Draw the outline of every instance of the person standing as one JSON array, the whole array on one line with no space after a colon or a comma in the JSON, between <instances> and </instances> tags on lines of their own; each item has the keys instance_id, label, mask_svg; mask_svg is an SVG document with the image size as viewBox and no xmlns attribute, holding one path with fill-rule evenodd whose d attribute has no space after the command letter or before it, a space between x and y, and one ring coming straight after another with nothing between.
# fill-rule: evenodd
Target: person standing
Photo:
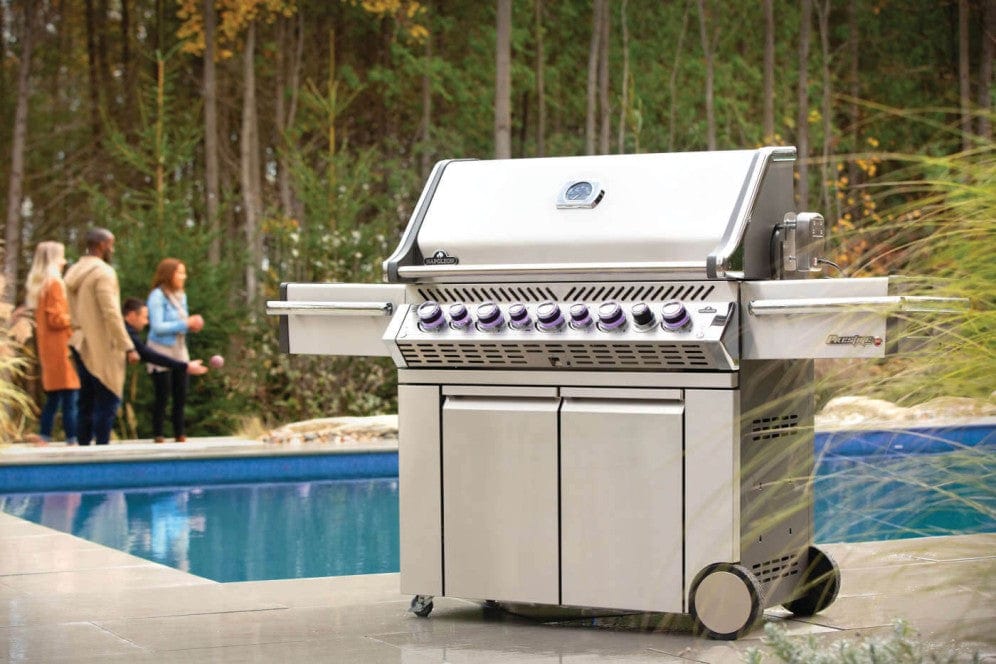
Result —
<instances>
[{"instance_id":1,"label":"person standing","mask_svg":"<svg viewBox=\"0 0 996 664\"><path fill-rule=\"evenodd\" d=\"M65 279L68 292L73 332L69 342L76 362L81 384L79 399L78 443L87 446L93 439L99 445L108 444L122 396L126 372L125 358L130 363L138 363L139 357L126 330L120 310L120 290L116 272L110 264L114 251L115 236L107 229L95 228L87 232L86 239L86 254L66 272Z\"/></svg>"},{"instance_id":2,"label":"person standing","mask_svg":"<svg viewBox=\"0 0 996 664\"><path fill-rule=\"evenodd\" d=\"M66 264L64 244L45 240L37 245L32 264L27 277L25 307L34 312L36 341L41 372L42 387L46 395L46 400L39 419L39 435L30 440L39 444L45 444L51 440L56 415L61 407L62 421L67 443L73 446L77 440L77 403L80 380L70 358L69 341L71 334L71 322L65 284L62 278L62 272Z\"/></svg>"},{"instance_id":3,"label":"person standing","mask_svg":"<svg viewBox=\"0 0 996 664\"><path fill-rule=\"evenodd\" d=\"M179 362L188 363L190 359L186 343L186 334L199 332L205 323L199 314L190 315L185 290L187 271L185 264L176 258L164 258L157 267L147 303L150 326L147 344L150 348ZM185 369L149 363L148 368L154 387L154 399L152 415L153 436L156 442L164 442L164 422L167 403L172 399L171 420L176 442L186 442L184 412L189 379Z\"/></svg>"}]
</instances>

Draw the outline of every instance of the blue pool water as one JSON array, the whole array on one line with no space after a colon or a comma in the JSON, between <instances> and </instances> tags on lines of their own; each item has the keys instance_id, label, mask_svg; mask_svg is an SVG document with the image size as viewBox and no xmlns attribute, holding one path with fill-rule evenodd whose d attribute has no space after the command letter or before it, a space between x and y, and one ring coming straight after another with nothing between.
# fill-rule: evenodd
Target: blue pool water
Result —
<instances>
[{"instance_id":1,"label":"blue pool water","mask_svg":"<svg viewBox=\"0 0 996 664\"><path fill-rule=\"evenodd\" d=\"M375 479L138 490L7 495L0 497L0 509L13 515L160 563L220 582L366 574L399 571L398 509L397 479Z\"/></svg>"},{"instance_id":2,"label":"blue pool water","mask_svg":"<svg viewBox=\"0 0 996 664\"><path fill-rule=\"evenodd\" d=\"M0 496L2 511L213 580L236 581L397 572L399 563L397 455L378 456L345 454L295 458L210 460L206 463L89 464L0 468L0 484L9 492ZM996 532L996 434L992 426L955 433L922 430L897 436L896 432L817 434L818 465L814 484L815 538L816 542L853 542L963 533ZM199 487L145 488L51 493L51 487L101 488L154 481L175 475L203 484ZM248 484L256 477L295 478L293 482Z\"/></svg>"}]
</instances>

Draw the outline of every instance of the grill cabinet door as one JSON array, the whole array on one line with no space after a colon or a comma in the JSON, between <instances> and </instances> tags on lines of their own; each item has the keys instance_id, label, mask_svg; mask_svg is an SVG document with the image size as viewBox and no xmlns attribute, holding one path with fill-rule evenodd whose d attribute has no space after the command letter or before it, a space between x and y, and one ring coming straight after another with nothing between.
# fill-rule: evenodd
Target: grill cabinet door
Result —
<instances>
[{"instance_id":1,"label":"grill cabinet door","mask_svg":"<svg viewBox=\"0 0 996 664\"><path fill-rule=\"evenodd\" d=\"M565 398L561 412L562 600L565 605L656 611L682 612L683 608L682 577L683 528L682 519L682 459L683 407L678 390L674 401L607 398L624 391L604 390L603 398Z\"/></svg>"},{"instance_id":2,"label":"grill cabinet door","mask_svg":"<svg viewBox=\"0 0 996 664\"><path fill-rule=\"evenodd\" d=\"M557 415L559 400L551 387L548 397L501 396L501 390L514 394L516 388L494 388L495 397L486 394L489 388L472 388L484 394L477 396L447 396L443 408L443 500L444 594L457 597L558 604ZM540 388L520 388L520 393Z\"/></svg>"}]
</instances>

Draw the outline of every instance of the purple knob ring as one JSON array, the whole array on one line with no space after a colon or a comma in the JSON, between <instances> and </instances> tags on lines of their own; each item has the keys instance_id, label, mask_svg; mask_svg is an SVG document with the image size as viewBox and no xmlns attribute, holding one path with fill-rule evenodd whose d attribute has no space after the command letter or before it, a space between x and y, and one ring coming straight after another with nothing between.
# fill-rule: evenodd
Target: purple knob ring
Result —
<instances>
[{"instance_id":1,"label":"purple knob ring","mask_svg":"<svg viewBox=\"0 0 996 664\"><path fill-rule=\"evenodd\" d=\"M418 306L416 313L419 320L419 324L422 329L426 331L435 331L441 328L445 323L445 318L439 305L434 301L426 301Z\"/></svg>"},{"instance_id":2,"label":"purple knob ring","mask_svg":"<svg viewBox=\"0 0 996 664\"><path fill-rule=\"evenodd\" d=\"M531 323L528 311L524 304L518 302L511 305L508 310L509 323L511 327L518 329L527 328Z\"/></svg>"},{"instance_id":3,"label":"purple knob ring","mask_svg":"<svg viewBox=\"0 0 996 664\"><path fill-rule=\"evenodd\" d=\"M466 306L461 303L451 305L449 308L450 326L456 329L464 329L469 326L472 321L467 310Z\"/></svg>"},{"instance_id":4,"label":"purple knob ring","mask_svg":"<svg viewBox=\"0 0 996 664\"><path fill-rule=\"evenodd\" d=\"M592 321L588 307L585 304L579 303L571 306L570 312L571 326L575 328L584 328L591 325Z\"/></svg>"},{"instance_id":5,"label":"purple knob ring","mask_svg":"<svg viewBox=\"0 0 996 664\"><path fill-rule=\"evenodd\" d=\"M504 318L500 309L497 305L492 302L485 302L478 306L477 310L478 320L478 326L481 330L488 331L493 331L500 327L504 324Z\"/></svg>"},{"instance_id":6,"label":"purple knob ring","mask_svg":"<svg viewBox=\"0 0 996 664\"><path fill-rule=\"evenodd\" d=\"M626 324L626 318L621 306L617 303L613 301L604 303L599 306L598 312L599 324L600 328L606 331L617 330Z\"/></svg>"},{"instance_id":7,"label":"purple knob ring","mask_svg":"<svg viewBox=\"0 0 996 664\"><path fill-rule=\"evenodd\" d=\"M686 308L681 302L675 301L664 303L662 310L662 324L665 329L672 330L679 330L685 327L692 321Z\"/></svg>"},{"instance_id":8,"label":"purple knob ring","mask_svg":"<svg viewBox=\"0 0 996 664\"><path fill-rule=\"evenodd\" d=\"M536 311L537 317L537 326L540 330L547 331L554 331L562 327L565 323L562 313L558 304L551 301L545 301L538 306Z\"/></svg>"}]
</instances>

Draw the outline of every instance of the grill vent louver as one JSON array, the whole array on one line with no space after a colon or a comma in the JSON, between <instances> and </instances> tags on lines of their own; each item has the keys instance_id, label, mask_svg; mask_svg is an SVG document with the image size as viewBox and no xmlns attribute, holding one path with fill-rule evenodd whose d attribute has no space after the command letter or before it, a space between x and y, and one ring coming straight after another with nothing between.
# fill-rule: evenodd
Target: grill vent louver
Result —
<instances>
[{"instance_id":1,"label":"grill vent louver","mask_svg":"<svg viewBox=\"0 0 996 664\"><path fill-rule=\"evenodd\" d=\"M800 556L785 555L778 558L766 561L752 565L752 570L755 575L761 584L767 584L785 578L796 575L800 573Z\"/></svg>"},{"instance_id":2,"label":"grill vent louver","mask_svg":"<svg viewBox=\"0 0 996 664\"><path fill-rule=\"evenodd\" d=\"M705 301L715 291L716 286L712 284L692 283L688 284L658 284L574 285L566 288L532 284L524 285L418 286L416 292L421 299L442 302L476 302L491 301L500 303L523 302L539 302L545 300L576 302L593 302L614 300L620 302L679 300L687 302Z\"/></svg>"},{"instance_id":3,"label":"grill vent louver","mask_svg":"<svg viewBox=\"0 0 996 664\"><path fill-rule=\"evenodd\" d=\"M799 414L791 414L791 415L767 417L755 419L751 423L750 437L751 441L769 440L792 435L796 432L799 424Z\"/></svg>"},{"instance_id":4,"label":"grill vent louver","mask_svg":"<svg viewBox=\"0 0 996 664\"><path fill-rule=\"evenodd\" d=\"M443 342L427 344L400 342L398 346L408 368L481 368L485 367L606 369L619 368L632 370L669 369L703 370L713 368L710 358L699 344L634 344L547 342L515 343L449 343Z\"/></svg>"}]
</instances>

